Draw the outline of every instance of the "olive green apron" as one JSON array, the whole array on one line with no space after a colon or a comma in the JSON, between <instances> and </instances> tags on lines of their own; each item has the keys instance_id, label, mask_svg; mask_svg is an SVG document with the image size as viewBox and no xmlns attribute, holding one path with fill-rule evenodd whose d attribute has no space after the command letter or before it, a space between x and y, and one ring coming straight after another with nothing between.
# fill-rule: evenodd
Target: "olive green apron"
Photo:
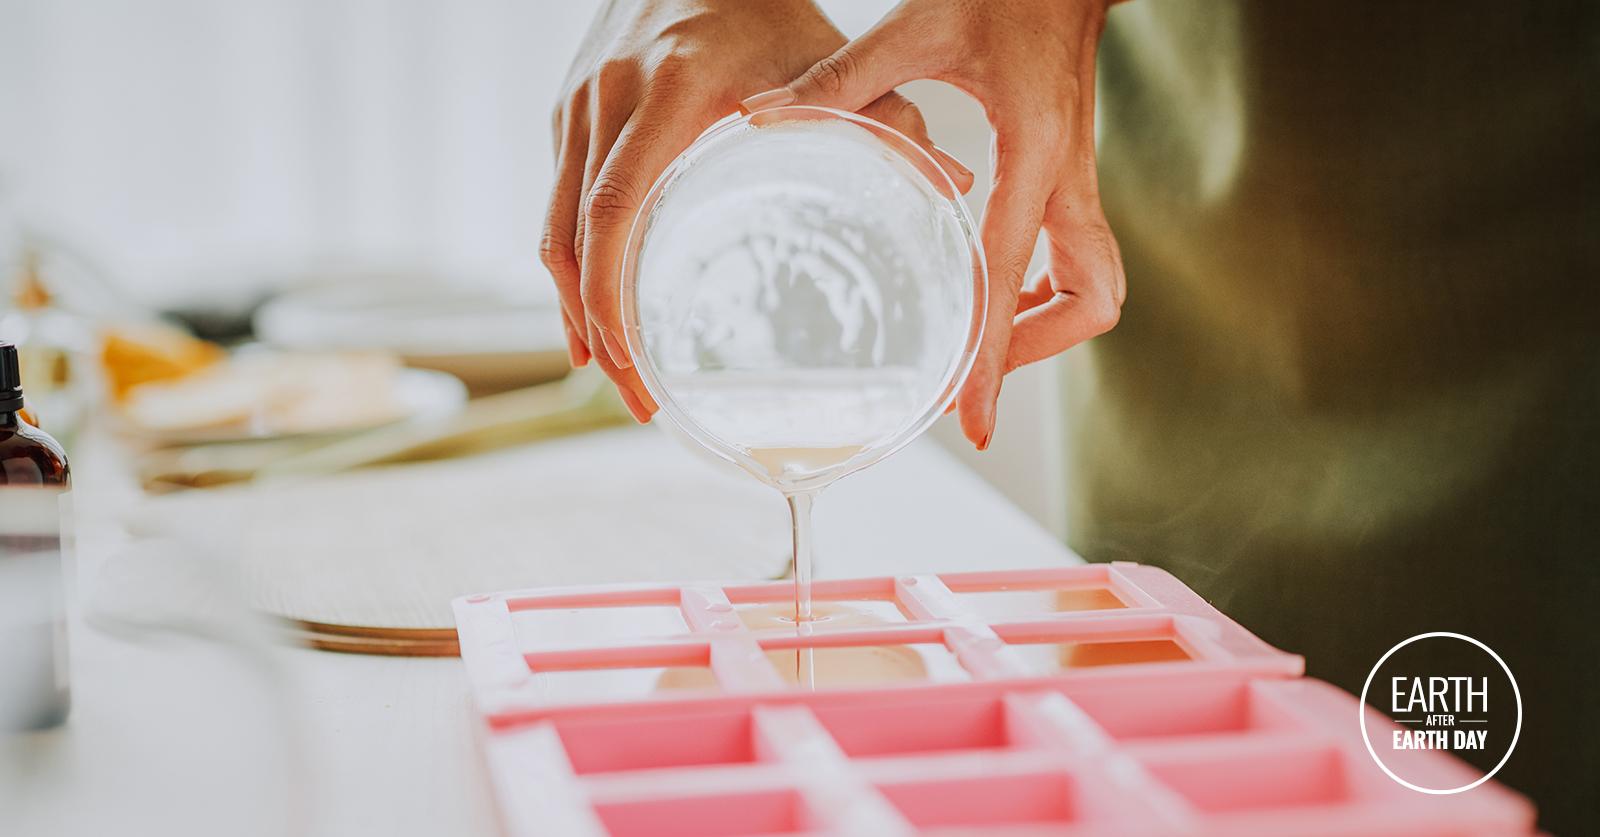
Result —
<instances>
[{"instance_id":1,"label":"olive green apron","mask_svg":"<svg viewBox=\"0 0 1600 837\"><path fill-rule=\"evenodd\" d=\"M1104 206L1124 252L1130 293L1120 326L1067 359L1072 545L1091 560L1136 560L1165 566L1265 640L1307 656L1310 673L1355 691L1390 646L1421 631L1463 631L1499 651L1519 681L1527 713L1519 749L1498 778L1534 796L1546 828L1573 834L1591 826L1600 781L1600 347L1600 3L1334 3L1138 0L1113 10L1100 57L1100 167Z\"/></svg>"}]
</instances>

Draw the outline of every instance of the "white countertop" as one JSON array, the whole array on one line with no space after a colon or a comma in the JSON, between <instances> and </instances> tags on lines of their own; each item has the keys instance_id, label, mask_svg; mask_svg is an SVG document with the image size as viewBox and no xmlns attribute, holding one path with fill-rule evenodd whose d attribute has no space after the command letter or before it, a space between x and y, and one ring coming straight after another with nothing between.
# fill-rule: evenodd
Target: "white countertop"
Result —
<instances>
[{"instance_id":1,"label":"white countertop","mask_svg":"<svg viewBox=\"0 0 1600 837\"><path fill-rule=\"evenodd\" d=\"M85 625L79 606L72 627L74 712L64 728L8 739L0 750L0 833L23 835L134 834L187 835L470 835L498 833L494 808L474 739L472 717L459 659L367 657L275 645L258 620L218 595L201 602L130 602L121 618ZM1069 550L931 441L922 440L895 457L830 488L819 504L820 577L1049 566L1078 560ZM102 575L107 560L124 553L128 541L101 500L116 493L89 487L79 468L80 586L91 595L115 601L128 568ZM564 445L592 445L591 469L623 472L642 455L686 458L673 442L652 430L630 429L544 443L557 452ZM153 573L174 572L172 565L157 560L138 565Z\"/></svg>"}]
</instances>

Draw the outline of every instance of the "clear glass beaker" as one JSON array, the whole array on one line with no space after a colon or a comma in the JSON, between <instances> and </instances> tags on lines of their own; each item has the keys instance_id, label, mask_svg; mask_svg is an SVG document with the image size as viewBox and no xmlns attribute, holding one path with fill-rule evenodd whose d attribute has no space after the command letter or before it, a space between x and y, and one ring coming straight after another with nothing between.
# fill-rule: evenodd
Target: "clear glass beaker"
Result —
<instances>
[{"instance_id":1,"label":"clear glass beaker","mask_svg":"<svg viewBox=\"0 0 1600 837\"><path fill-rule=\"evenodd\" d=\"M824 485L893 453L925 430L947 408L970 370L982 333L987 301L987 272L971 216L949 177L923 149L894 129L855 114L809 106L789 106L726 119L707 131L663 173L647 196L631 231L620 282L625 335L636 369L666 418L695 441L785 493L795 514L796 580L807 583L809 498Z\"/></svg>"},{"instance_id":2,"label":"clear glass beaker","mask_svg":"<svg viewBox=\"0 0 1600 837\"><path fill-rule=\"evenodd\" d=\"M858 115L817 107L791 106L725 120L706 132L656 181L633 227L622 272L622 304L626 339L639 373L666 417L696 441L785 492L815 488L891 454L927 428L946 408L970 369L983 330L987 274L972 219L950 180L926 152L896 130Z\"/></svg>"}]
</instances>

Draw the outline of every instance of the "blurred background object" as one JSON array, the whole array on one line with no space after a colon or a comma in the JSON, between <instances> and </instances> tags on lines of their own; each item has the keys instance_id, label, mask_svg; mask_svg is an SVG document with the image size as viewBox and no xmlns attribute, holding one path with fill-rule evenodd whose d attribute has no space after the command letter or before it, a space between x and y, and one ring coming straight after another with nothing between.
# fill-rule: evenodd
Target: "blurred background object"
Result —
<instances>
[{"instance_id":1,"label":"blurred background object","mask_svg":"<svg viewBox=\"0 0 1600 837\"><path fill-rule=\"evenodd\" d=\"M279 294L254 313L254 334L269 346L305 351L382 349L394 353L408 366L450 373L463 381L475 397L559 379L568 372L569 365L557 307L534 281L505 285L421 276L350 275L332 276L304 288Z\"/></svg>"},{"instance_id":2,"label":"blurred background object","mask_svg":"<svg viewBox=\"0 0 1600 837\"><path fill-rule=\"evenodd\" d=\"M27 225L54 231L114 266L118 285L139 303L154 309L244 307L298 277L344 268L364 272L398 265L404 274L489 276L506 285L537 284L536 245L549 164L548 107L570 56L564 48L585 26L593 5L499 2L450 4L300 0L224 4L171 0L131 5L103 0L71 3L7 0L0 35L0 111L8 116L0 161Z\"/></svg>"},{"instance_id":3,"label":"blurred background object","mask_svg":"<svg viewBox=\"0 0 1600 837\"><path fill-rule=\"evenodd\" d=\"M537 260L538 234L553 173L549 117L575 46L598 4L477 0L448 4L324 0L215 4L191 0L149 2L6 0L0 38L0 171L16 223L69 242L104 266L119 322L147 323L162 315L196 336L226 345L249 341L294 351L380 350L411 366L450 372L476 396L529 385L564 372L564 349L551 284ZM1065 526L1058 366L1053 362L1020 371L1007 382L996 443L980 458L946 420L933 434L1058 536ZM933 137L979 175L968 201L980 208L988 192L989 134L978 105L950 86L920 81L906 88L926 114ZM828 1L821 4L846 33L863 31L892 4Z\"/></svg>"}]
</instances>

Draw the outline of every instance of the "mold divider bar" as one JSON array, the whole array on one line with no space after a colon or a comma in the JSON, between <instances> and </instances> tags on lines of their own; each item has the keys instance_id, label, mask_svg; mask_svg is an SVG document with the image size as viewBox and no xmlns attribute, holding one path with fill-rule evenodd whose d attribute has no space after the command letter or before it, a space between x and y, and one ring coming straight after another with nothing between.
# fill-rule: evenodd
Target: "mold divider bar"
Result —
<instances>
[{"instance_id":1,"label":"mold divider bar","mask_svg":"<svg viewBox=\"0 0 1600 837\"><path fill-rule=\"evenodd\" d=\"M739 618L728 597L720 587L683 587L680 596L680 607L686 622L694 633L710 635L709 666L723 690L730 693L775 691L785 688L784 682L769 662L753 635Z\"/></svg>"},{"instance_id":2,"label":"mold divider bar","mask_svg":"<svg viewBox=\"0 0 1600 837\"><path fill-rule=\"evenodd\" d=\"M1145 762L1202 762L1238 760L1289 753L1307 753L1324 754L1337 752L1358 768L1370 762L1360 758L1348 740L1325 732L1312 731L1298 734L1218 737L1200 748L1190 742L1157 738L1129 743L1124 749L1129 754ZM1376 781L1374 785L1385 790L1399 789L1399 785L1387 785ZM1397 798L1408 796L1396 793Z\"/></svg>"},{"instance_id":3,"label":"mold divider bar","mask_svg":"<svg viewBox=\"0 0 1600 837\"><path fill-rule=\"evenodd\" d=\"M864 762L857 768L869 783L898 784L940 783L978 778L1019 777L1036 776L1040 774L1080 774L1092 772L1092 768L1085 766L1081 758L1057 749L1015 749L1001 753L957 752L943 753L936 758L898 758Z\"/></svg>"},{"instance_id":4,"label":"mold divider bar","mask_svg":"<svg viewBox=\"0 0 1600 837\"><path fill-rule=\"evenodd\" d=\"M1122 796L1126 806L1136 800L1154 820L1129 829L1129 834L1144 831L1186 831L1194 827L1192 806L1157 780L1090 717L1059 691L1008 694L1005 700L1007 722L1015 740L1049 751L1062 753L1075 762L1080 773Z\"/></svg>"},{"instance_id":5,"label":"mold divider bar","mask_svg":"<svg viewBox=\"0 0 1600 837\"><path fill-rule=\"evenodd\" d=\"M460 638L460 654L473 682L488 690L517 687L527 682L531 674L523 658L510 613L503 598L484 596L470 596L454 600L453 605Z\"/></svg>"},{"instance_id":6,"label":"mold divider bar","mask_svg":"<svg viewBox=\"0 0 1600 837\"><path fill-rule=\"evenodd\" d=\"M897 576L894 583L895 595L904 608L919 620L957 620L970 618L974 615L967 611L940 578L934 575Z\"/></svg>"},{"instance_id":7,"label":"mold divider bar","mask_svg":"<svg viewBox=\"0 0 1600 837\"><path fill-rule=\"evenodd\" d=\"M894 592L909 611L919 619L946 619L955 623L944 631L944 641L964 668L978 680L1009 680L1015 677L1027 677L1030 673L1020 656L1003 642L990 627L965 607L939 576L902 576L894 580Z\"/></svg>"},{"instance_id":8,"label":"mold divider bar","mask_svg":"<svg viewBox=\"0 0 1600 837\"><path fill-rule=\"evenodd\" d=\"M1008 727L1014 740L1025 742L1027 746L1069 751L1080 754L1098 754L1114 749L1114 743L1108 734L1091 718L1062 694L1054 691L1010 693L1004 699L1004 709Z\"/></svg>"},{"instance_id":9,"label":"mold divider bar","mask_svg":"<svg viewBox=\"0 0 1600 837\"><path fill-rule=\"evenodd\" d=\"M709 652L709 663L715 677L723 689L728 693L780 691L786 688L786 684L767 658L761 647L747 631L731 631L711 638Z\"/></svg>"},{"instance_id":10,"label":"mold divider bar","mask_svg":"<svg viewBox=\"0 0 1600 837\"><path fill-rule=\"evenodd\" d=\"M605 837L607 832L591 806L587 795L574 774L559 737L549 722L514 730L487 733L484 740L485 755L490 764L489 774L500 806L507 833L521 835L552 833L580 837Z\"/></svg>"},{"instance_id":11,"label":"mold divider bar","mask_svg":"<svg viewBox=\"0 0 1600 837\"><path fill-rule=\"evenodd\" d=\"M977 679L988 680L1003 680L1027 677L1031 673L1020 657L986 625L975 623L951 625L945 632L945 644L953 651L963 667Z\"/></svg>"},{"instance_id":12,"label":"mold divider bar","mask_svg":"<svg viewBox=\"0 0 1600 837\"><path fill-rule=\"evenodd\" d=\"M718 795L734 796L794 790L795 784L790 770L782 764L738 764L682 767L581 775L578 780L592 805L602 805ZM557 831L534 831L533 834L565 834Z\"/></svg>"},{"instance_id":13,"label":"mold divider bar","mask_svg":"<svg viewBox=\"0 0 1600 837\"><path fill-rule=\"evenodd\" d=\"M1202 660L1248 659L1250 655L1241 653L1224 645L1225 637L1221 626L1211 621L1181 614L1173 616L1173 638L1181 647L1185 647L1195 658ZM1291 672L1295 666L1294 658L1283 655Z\"/></svg>"},{"instance_id":14,"label":"mold divider bar","mask_svg":"<svg viewBox=\"0 0 1600 837\"><path fill-rule=\"evenodd\" d=\"M727 597L719 587L684 587L680 593L680 609L686 623L693 632L704 633L742 631L744 627Z\"/></svg>"},{"instance_id":15,"label":"mold divider bar","mask_svg":"<svg viewBox=\"0 0 1600 837\"><path fill-rule=\"evenodd\" d=\"M1209 619L1226 616L1217 611L1202 597L1169 573L1156 567L1121 561L1109 564L1114 577L1122 583L1137 590L1157 603L1159 607L1173 612L1199 616Z\"/></svg>"},{"instance_id":16,"label":"mold divider bar","mask_svg":"<svg viewBox=\"0 0 1600 837\"><path fill-rule=\"evenodd\" d=\"M818 820L816 827L831 834L852 835L914 835L916 829L862 776L808 707L796 706L755 707L752 716L758 758L776 760L787 767L809 810Z\"/></svg>"},{"instance_id":17,"label":"mold divider bar","mask_svg":"<svg viewBox=\"0 0 1600 837\"><path fill-rule=\"evenodd\" d=\"M624 584L583 585L501 592L494 595L504 600L509 611L614 606L671 605L678 597L678 587L674 585L650 584Z\"/></svg>"},{"instance_id":18,"label":"mold divider bar","mask_svg":"<svg viewBox=\"0 0 1600 837\"><path fill-rule=\"evenodd\" d=\"M1027 589L1041 586L1070 588L1101 586L1107 582L1107 565L1102 563L1081 563L1038 568L952 572L942 573L941 577L965 589L979 588L986 589L999 585L1017 585Z\"/></svg>"},{"instance_id":19,"label":"mold divider bar","mask_svg":"<svg viewBox=\"0 0 1600 837\"><path fill-rule=\"evenodd\" d=\"M1137 606L1158 608L1169 607L1171 598L1182 599L1194 595L1187 587L1173 588L1164 573L1142 573L1138 565L1127 562L1115 561L1108 565L1108 580L1122 597L1135 599L1129 603ZM1159 591L1162 595L1156 596L1151 590Z\"/></svg>"}]
</instances>

